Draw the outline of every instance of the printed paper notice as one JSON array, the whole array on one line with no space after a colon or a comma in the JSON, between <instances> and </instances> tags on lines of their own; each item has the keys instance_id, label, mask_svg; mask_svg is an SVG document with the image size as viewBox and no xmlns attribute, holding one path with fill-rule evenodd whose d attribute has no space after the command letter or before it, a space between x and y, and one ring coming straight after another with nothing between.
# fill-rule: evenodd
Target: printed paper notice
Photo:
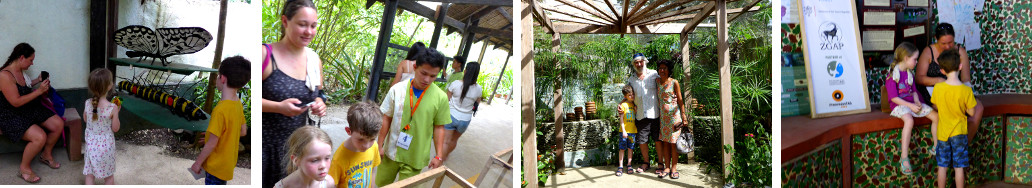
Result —
<instances>
[{"instance_id":1,"label":"printed paper notice","mask_svg":"<svg viewBox=\"0 0 1032 188\"><path fill-rule=\"evenodd\" d=\"M890 4L890 0L864 0L864 6L889 6Z\"/></svg>"},{"instance_id":2,"label":"printed paper notice","mask_svg":"<svg viewBox=\"0 0 1032 188\"><path fill-rule=\"evenodd\" d=\"M889 51L893 50L894 44L894 30L869 30L862 32L862 47L864 51Z\"/></svg>"},{"instance_id":3,"label":"printed paper notice","mask_svg":"<svg viewBox=\"0 0 1032 188\"><path fill-rule=\"evenodd\" d=\"M908 0L908 6L909 6L928 7L929 3L928 4L929 0Z\"/></svg>"},{"instance_id":4,"label":"printed paper notice","mask_svg":"<svg viewBox=\"0 0 1032 188\"><path fill-rule=\"evenodd\" d=\"M896 16L895 12L887 11L868 11L864 13L864 25L895 25Z\"/></svg>"},{"instance_id":5,"label":"printed paper notice","mask_svg":"<svg viewBox=\"0 0 1032 188\"><path fill-rule=\"evenodd\" d=\"M924 26L914 26L916 27L912 27L904 29L904 37L909 37L923 34L925 33L925 29Z\"/></svg>"}]
</instances>

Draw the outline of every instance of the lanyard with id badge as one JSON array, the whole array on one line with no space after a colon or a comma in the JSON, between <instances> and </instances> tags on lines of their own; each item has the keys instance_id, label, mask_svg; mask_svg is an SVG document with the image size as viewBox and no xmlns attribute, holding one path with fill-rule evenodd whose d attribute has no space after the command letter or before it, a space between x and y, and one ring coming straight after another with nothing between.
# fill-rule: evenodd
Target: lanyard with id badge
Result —
<instances>
[{"instance_id":1,"label":"lanyard with id badge","mask_svg":"<svg viewBox=\"0 0 1032 188\"><path fill-rule=\"evenodd\" d=\"M409 101L411 108L410 117L409 121L402 129L399 133L399 137L396 143L397 146L403 149L408 150L412 140L412 135L405 133L410 127L414 118L414 114L420 103L422 99L422 95L426 93L425 91L416 96L412 87L410 85L409 89L410 89L409 93L412 98L417 98L416 102L413 105L411 98Z\"/></svg>"}]
</instances>

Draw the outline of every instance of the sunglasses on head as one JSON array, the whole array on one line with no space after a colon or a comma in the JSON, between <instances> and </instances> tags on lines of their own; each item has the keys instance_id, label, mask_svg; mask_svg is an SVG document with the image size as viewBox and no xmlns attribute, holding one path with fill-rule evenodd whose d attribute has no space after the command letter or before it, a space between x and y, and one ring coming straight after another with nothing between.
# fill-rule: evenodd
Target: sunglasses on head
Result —
<instances>
[{"instance_id":1,"label":"sunglasses on head","mask_svg":"<svg viewBox=\"0 0 1032 188\"><path fill-rule=\"evenodd\" d=\"M954 28L950 25L939 25L937 29L941 30L948 29L952 29Z\"/></svg>"}]
</instances>

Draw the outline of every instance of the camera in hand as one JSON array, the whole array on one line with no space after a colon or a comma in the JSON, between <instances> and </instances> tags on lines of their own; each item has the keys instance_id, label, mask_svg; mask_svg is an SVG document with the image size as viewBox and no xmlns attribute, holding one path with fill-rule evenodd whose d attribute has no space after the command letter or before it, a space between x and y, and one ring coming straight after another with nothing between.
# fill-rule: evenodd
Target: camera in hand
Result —
<instances>
[{"instance_id":1,"label":"camera in hand","mask_svg":"<svg viewBox=\"0 0 1032 188\"><path fill-rule=\"evenodd\" d=\"M41 82L43 80L48 80L49 76L49 72L45 71L42 71L40 74L41 78Z\"/></svg>"}]
</instances>

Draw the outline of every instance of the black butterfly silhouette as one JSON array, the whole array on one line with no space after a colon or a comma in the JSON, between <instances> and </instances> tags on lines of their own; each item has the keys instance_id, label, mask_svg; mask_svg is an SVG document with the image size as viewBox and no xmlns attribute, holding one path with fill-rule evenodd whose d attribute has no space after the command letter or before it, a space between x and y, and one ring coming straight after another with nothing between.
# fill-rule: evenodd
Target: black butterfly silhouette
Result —
<instances>
[{"instance_id":1,"label":"black butterfly silhouette","mask_svg":"<svg viewBox=\"0 0 1032 188\"><path fill-rule=\"evenodd\" d=\"M140 57L138 62L144 60L147 56L156 59L160 59L163 65L167 66L170 63L165 59L173 55L188 54L194 53L201 50L206 47L213 38L209 32L202 28L198 27L159 28L155 31L145 26L137 25L130 25L117 30L114 34L114 39L117 44L131 50L126 52L126 55L131 58Z\"/></svg>"}]
</instances>

